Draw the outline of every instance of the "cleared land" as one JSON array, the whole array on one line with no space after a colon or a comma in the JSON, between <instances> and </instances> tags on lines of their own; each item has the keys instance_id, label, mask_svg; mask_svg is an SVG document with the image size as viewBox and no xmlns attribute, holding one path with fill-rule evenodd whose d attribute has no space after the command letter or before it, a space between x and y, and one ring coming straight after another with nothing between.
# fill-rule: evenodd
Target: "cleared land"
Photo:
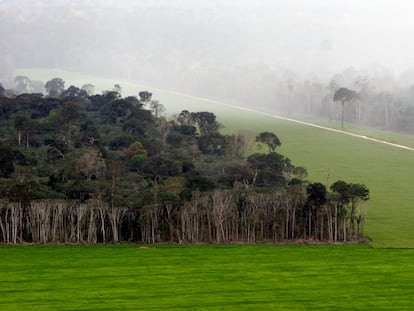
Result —
<instances>
[{"instance_id":1,"label":"cleared land","mask_svg":"<svg viewBox=\"0 0 414 311\"><path fill-rule=\"evenodd\" d=\"M97 91L105 89L111 89L115 83L120 83L123 88L123 95L136 94L140 90L148 90L154 93L153 97L158 100L166 106L170 114L180 112L183 108L192 111L203 111L207 110L216 113L220 122L227 127L223 130L228 133L234 133L241 129L255 132L264 131L273 131L279 136L282 142L280 152L289 157L295 165L300 165L308 168L309 178L313 181L319 181L329 185L339 179L349 182L365 183L371 191L371 199L366 206L367 210L366 233L373 241L374 247L414 247L414 210L411 205L414 200L414 193L412 189L414 161L414 152L346 135L274 118L260 113L249 112L215 102L173 92L169 92L124 81L104 79L61 71L51 72L47 70L32 69L19 72L35 79L47 80L57 76L64 78L68 87L71 83L80 86L85 83L94 83ZM396 143L414 147L414 137L406 135L347 125L345 129L360 134ZM317 120L317 123L332 127L338 127L337 123Z\"/></svg>"},{"instance_id":2,"label":"cleared land","mask_svg":"<svg viewBox=\"0 0 414 311\"><path fill-rule=\"evenodd\" d=\"M292 245L284 246L260 245L238 245L226 246L205 245L201 246L162 246L145 248L137 246L28 246L0 247L0 310L176 310L180 309L199 310L383 310L414 310L414 274L413 249L374 249L367 245L311 246Z\"/></svg>"}]
</instances>

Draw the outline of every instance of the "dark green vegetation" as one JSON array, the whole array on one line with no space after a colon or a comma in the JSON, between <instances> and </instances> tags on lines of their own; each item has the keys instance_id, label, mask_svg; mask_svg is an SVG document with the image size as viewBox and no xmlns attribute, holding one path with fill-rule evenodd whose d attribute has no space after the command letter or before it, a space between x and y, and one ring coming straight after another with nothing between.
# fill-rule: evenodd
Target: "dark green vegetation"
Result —
<instances>
[{"instance_id":1,"label":"dark green vegetation","mask_svg":"<svg viewBox=\"0 0 414 311\"><path fill-rule=\"evenodd\" d=\"M73 246L56 247L46 246L0 246L0 310L179 310L184 309L197 310L412 310L414 306L414 264L413 260L414 250L391 249L373 249L366 245L328 246L311 246L291 245L287 246L245 245L221 246L206 245L202 246L159 247L113 246L109 247Z\"/></svg>"},{"instance_id":2,"label":"dark green vegetation","mask_svg":"<svg viewBox=\"0 0 414 311\"><path fill-rule=\"evenodd\" d=\"M75 242L100 243L125 241L151 243L166 242L194 243L207 242L211 243L281 241L303 239L336 242L358 241L363 238L365 210L361 203L370 197L366 185L339 180L331 185L329 194L325 184L308 182L305 167L295 167L289 159L275 151L282 144L276 134L266 131L255 134L245 132L234 135L222 135L214 113L205 111L195 112L183 110L170 121L162 116L164 105L152 98L152 92L142 91L136 96L122 97L120 84L100 95L90 95L92 85L85 85L80 89L74 86L65 89L63 79L55 78L45 83L46 97L39 93L12 95L12 90L7 90L5 96L0 96L0 117L3 122L1 127L0 190L3 198L0 207L0 241L7 243L38 242ZM247 153L257 143L266 153ZM16 81L26 82L30 79L19 76Z\"/></svg>"}]
</instances>

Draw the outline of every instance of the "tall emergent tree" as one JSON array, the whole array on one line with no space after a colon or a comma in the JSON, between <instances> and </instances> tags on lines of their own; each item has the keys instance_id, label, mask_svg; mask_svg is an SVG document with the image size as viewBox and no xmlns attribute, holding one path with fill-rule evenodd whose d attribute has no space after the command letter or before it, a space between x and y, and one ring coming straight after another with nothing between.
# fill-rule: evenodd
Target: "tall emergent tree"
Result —
<instances>
[{"instance_id":1,"label":"tall emergent tree","mask_svg":"<svg viewBox=\"0 0 414 311\"><path fill-rule=\"evenodd\" d=\"M339 102L341 105L341 128L343 128L344 118L344 108L345 104L353 101L354 100L358 99L358 95L355 91L342 87L337 90L334 94L333 101L335 102Z\"/></svg>"},{"instance_id":2,"label":"tall emergent tree","mask_svg":"<svg viewBox=\"0 0 414 311\"><path fill-rule=\"evenodd\" d=\"M48 96L53 97L59 97L64 90L64 86L65 82L63 79L59 78L53 78L53 79L46 82L45 86Z\"/></svg>"}]
</instances>

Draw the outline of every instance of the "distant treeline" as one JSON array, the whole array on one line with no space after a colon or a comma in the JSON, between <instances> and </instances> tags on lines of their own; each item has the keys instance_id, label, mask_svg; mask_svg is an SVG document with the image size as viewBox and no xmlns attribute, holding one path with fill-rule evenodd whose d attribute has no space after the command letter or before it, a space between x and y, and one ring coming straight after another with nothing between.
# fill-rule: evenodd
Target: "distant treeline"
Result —
<instances>
[{"instance_id":1,"label":"distant treeline","mask_svg":"<svg viewBox=\"0 0 414 311\"><path fill-rule=\"evenodd\" d=\"M171 119L164 117L165 108L147 91L139 92L138 96L121 97L121 85L100 94L93 94L93 85L88 84L80 88L73 86L65 89L63 79L55 78L44 84L47 93L24 93L16 95L17 91L0 89L0 243L117 243L121 241L147 243L237 243L278 242L304 240L339 242L358 241L363 238L364 202L370 197L366 185L338 181L330 185L329 192L325 184L308 182L306 168L294 166L289 159L275 151L282 144L276 134L270 132L254 133L242 130L236 135L224 135L219 132L221 127L213 113L182 111ZM26 80L19 76L22 90Z\"/></svg>"}]
</instances>

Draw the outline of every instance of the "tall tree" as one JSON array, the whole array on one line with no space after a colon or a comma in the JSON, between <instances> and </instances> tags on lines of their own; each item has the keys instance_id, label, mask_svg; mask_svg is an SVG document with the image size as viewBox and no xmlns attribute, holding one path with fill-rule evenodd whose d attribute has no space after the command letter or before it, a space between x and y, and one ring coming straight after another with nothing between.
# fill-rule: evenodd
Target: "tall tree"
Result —
<instances>
[{"instance_id":1,"label":"tall tree","mask_svg":"<svg viewBox=\"0 0 414 311\"><path fill-rule=\"evenodd\" d=\"M59 78L54 78L46 82L45 87L48 96L53 97L59 97L64 90L64 86L65 82L63 79Z\"/></svg>"},{"instance_id":2,"label":"tall tree","mask_svg":"<svg viewBox=\"0 0 414 311\"><path fill-rule=\"evenodd\" d=\"M341 105L341 128L343 128L344 118L344 108L345 104L351 102L356 99L358 99L358 95L355 91L342 87L335 91L333 98L334 103L335 102L339 102Z\"/></svg>"},{"instance_id":3,"label":"tall tree","mask_svg":"<svg viewBox=\"0 0 414 311\"><path fill-rule=\"evenodd\" d=\"M276 135L276 134L269 132L262 132L256 138L256 140L258 143L262 143L267 145L269 149L269 152L274 152L277 146L281 146L281 143L279 139Z\"/></svg>"},{"instance_id":4,"label":"tall tree","mask_svg":"<svg viewBox=\"0 0 414 311\"><path fill-rule=\"evenodd\" d=\"M162 113L166 110L164 105L162 104L157 100L151 100L149 104L152 111L154 112L155 120L158 120Z\"/></svg>"},{"instance_id":5,"label":"tall tree","mask_svg":"<svg viewBox=\"0 0 414 311\"><path fill-rule=\"evenodd\" d=\"M195 120L198 126L201 136L212 134L215 134L218 130L220 128L220 124L216 121L216 117L214 113L210 112L197 112L195 113L191 113L192 118Z\"/></svg>"}]
</instances>

